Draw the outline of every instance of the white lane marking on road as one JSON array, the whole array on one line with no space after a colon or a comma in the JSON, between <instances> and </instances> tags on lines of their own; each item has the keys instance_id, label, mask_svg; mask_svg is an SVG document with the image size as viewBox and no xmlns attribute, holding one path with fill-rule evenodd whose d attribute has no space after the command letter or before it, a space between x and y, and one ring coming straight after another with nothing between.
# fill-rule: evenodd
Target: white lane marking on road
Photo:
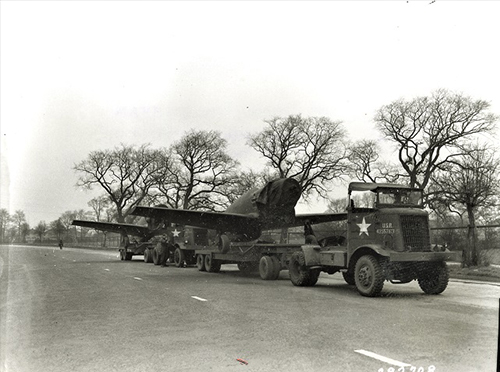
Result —
<instances>
[{"instance_id":1,"label":"white lane marking on road","mask_svg":"<svg viewBox=\"0 0 500 372\"><path fill-rule=\"evenodd\" d=\"M209 301L206 299L204 299L197 296L191 296L192 298L203 302Z\"/></svg>"},{"instance_id":2,"label":"white lane marking on road","mask_svg":"<svg viewBox=\"0 0 500 372\"><path fill-rule=\"evenodd\" d=\"M111 270L109 269L104 269L104 270L109 272Z\"/></svg>"},{"instance_id":3,"label":"white lane marking on road","mask_svg":"<svg viewBox=\"0 0 500 372\"><path fill-rule=\"evenodd\" d=\"M138 277L134 277L134 279L141 281L144 279Z\"/></svg>"},{"instance_id":4,"label":"white lane marking on road","mask_svg":"<svg viewBox=\"0 0 500 372\"><path fill-rule=\"evenodd\" d=\"M412 365L389 358L369 351L363 350L355 350L355 352L359 353L364 355L384 362L390 364L400 367L411 367Z\"/></svg>"}]
</instances>

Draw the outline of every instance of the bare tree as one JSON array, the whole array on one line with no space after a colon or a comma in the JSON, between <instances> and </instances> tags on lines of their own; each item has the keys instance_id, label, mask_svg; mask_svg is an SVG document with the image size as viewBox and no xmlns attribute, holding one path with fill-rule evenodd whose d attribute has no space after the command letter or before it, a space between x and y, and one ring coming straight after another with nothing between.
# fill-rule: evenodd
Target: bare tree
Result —
<instances>
[{"instance_id":1,"label":"bare tree","mask_svg":"<svg viewBox=\"0 0 500 372\"><path fill-rule=\"evenodd\" d=\"M464 264L468 266L475 266L479 264L479 252L477 240L476 214L479 208L492 207L497 203L495 197L500 191L500 180L498 176L500 169L500 160L496 158L493 150L483 147L475 146L467 151L468 155L457 158L441 166L437 172L432 175L432 185L430 189L429 198L431 205L438 205L445 206L448 210L461 214L466 213L468 220L468 248L464 253Z\"/></svg>"},{"instance_id":2,"label":"bare tree","mask_svg":"<svg viewBox=\"0 0 500 372\"><path fill-rule=\"evenodd\" d=\"M149 149L149 145L143 145L138 148L121 144L121 147L116 147L114 150L96 151L90 153L87 159L75 165L74 168L80 175L77 185L81 187L91 189L95 186L99 186L103 189L110 200L116 206L117 218L117 222L124 222L126 217L132 209L144 199L153 183L157 172L160 171L155 167L159 164L156 162L157 152Z\"/></svg>"},{"instance_id":3,"label":"bare tree","mask_svg":"<svg viewBox=\"0 0 500 372\"><path fill-rule=\"evenodd\" d=\"M162 154L163 163L162 165L163 173L157 175L156 186L161 196L168 206L175 208L205 210L216 210L225 209L229 203L231 188L238 182L237 171L239 164L227 154L227 141L221 137L220 133L216 131L196 131L192 130L185 135L169 149L163 149Z\"/></svg>"},{"instance_id":4,"label":"bare tree","mask_svg":"<svg viewBox=\"0 0 500 372\"><path fill-rule=\"evenodd\" d=\"M23 238L22 236L23 230L22 228L24 223L26 223L26 217L24 211L20 210L16 210L13 216L12 215L12 220L15 226L16 226L17 234L21 242Z\"/></svg>"},{"instance_id":5,"label":"bare tree","mask_svg":"<svg viewBox=\"0 0 500 372\"><path fill-rule=\"evenodd\" d=\"M276 177L283 178L287 177L296 179L300 184L304 192L304 199L308 198L311 192L315 192L322 197L326 197L328 190L327 185L332 181L341 177L346 173L348 164L347 159L348 155L345 144L346 133L340 122L324 117L317 117L303 118L299 115L291 115L286 118L277 117L265 121L268 127L259 133L249 136L248 144L266 158L268 166L272 169Z\"/></svg>"},{"instance_id":6,"label":"bare tree","mask_svg":"<svg viewBox=\"0 0 500 372\"><path fill-rule=\"evenodd\" d=\"M418 97L410 101L400 99L379 109L374 119L378 128L385 137L396 144L399 162L403 168L411 186L425 188L428 184L433 173L457 157L467 154L466 143L478 135L491 132L495 126L497 117L488 111L490 104L482 100L475 100L461 94L456 94L442 89L436 91L429 97Z\"/></svg>"},{"instance_id":7,"label":"bare tree","mask_svg":"<svg viewBox=\"0 0 500 372\"><path fill-rule=\"evenodd\" d=\"M50 223L50 228L56 235L58 240L60 240L62 239L64 234L67 230L67 227L66 227L60 217L59 219L55 220Z\"/></svg>"},{"instance_id":8,"label":"bare tree","mask_svg":"<svg viewBox=\"0 0 500 372\"><path fill-rule=\"evenodd\" d=\"M2 208L1 210L0 208L0 243L4 243L5 241L7 227L9 223L11 220L10 214L9 214L7 209Z\"/></svg>"},{"instance_id":9,"label":"bare tree","mask_svg":"<svg viewBox=\"0 0 500 372\"><path fill-rule=\"evenodd\" d=\"M348 158L350 163L349 169L351 174L355 179L366 182L387 182L392 183L396 182L399 178L404 176L398 167L386 161L380 160L380 146L375 140L361 140L354 143L350 146L350 150Z\"/></svg>"},{"instance_id":10,"label":"bare tree","mask_svg":"<svg viewBox=\"0 0 500 372\"><path fill-rule=\"evenodd\" d=\"M39 237L40 241L41 243L43 239L43 237L46 233L48 229L47 224L44 222L46 221L40 221L36 227L34 229L34 233Z\"/></svg>"}]
</instances>

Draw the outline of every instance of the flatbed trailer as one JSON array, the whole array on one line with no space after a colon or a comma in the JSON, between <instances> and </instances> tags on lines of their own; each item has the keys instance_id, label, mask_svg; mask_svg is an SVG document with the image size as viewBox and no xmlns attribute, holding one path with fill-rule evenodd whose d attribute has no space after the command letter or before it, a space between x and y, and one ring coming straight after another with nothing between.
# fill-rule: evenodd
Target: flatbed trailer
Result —
<instances>
[{"instance_id":1,"label":"flatbed trailer","mask_svg":"<svg viewBox=\"0 0 500 372\"><path fill-rule=\"evenodd\" d=\"M288 269L288 264L293 253L301 250L302 244L249 243L231 243L228 253L223 253L215 246L197 247L194 251L196 259L196 265L199 271L215 272L219 272L222 264L237 264L239 270L243 272L253 272L258 271L260 276L263 280L276 280L282 270Z\"/></svg>"}]
</instances>

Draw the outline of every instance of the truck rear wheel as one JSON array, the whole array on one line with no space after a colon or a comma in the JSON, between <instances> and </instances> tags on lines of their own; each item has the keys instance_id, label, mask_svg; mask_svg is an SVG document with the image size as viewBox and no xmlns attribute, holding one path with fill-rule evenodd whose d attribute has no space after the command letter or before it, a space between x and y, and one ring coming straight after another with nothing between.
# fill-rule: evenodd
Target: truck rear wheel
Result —
<instances>
[{"instance_id":1,"label":"truck rear wheel","mask_svg":"<svg viewBox=\"0 0 500 372\"><path fill-rule=\"evenodd\" d=\"M196 257L196 264L199 272L200 271L206 271L205 263L204 258L204 256L200 254L199 253Z\"/></svg>"},{"instance_id":2,"label":"truck rear wheel","mask_svg":"<svg viewBox=\"0 0 500 372\"><path fill-rule=\"evenodd\" d=\"M420 273L418 279L418 283L421 289L427 294L432 294L434 295L442 293L446 288L448 284L449 276L448 269L445 262L440 262L438 263L430 264L428 269Z\"/></svg>"},{"instance_id":3,"label":"truck rear wheel","mask_svg":"<svg viewBox=\"0 0 500 372\"><path fill-rule=\"evenodd\" d=\"M174 252L173 257L174 263L176 267L184 267L185 257L184 252L178 247L177 247Z\"/></svg>"},{"instance_id":4,"label":"truck rear wheel","mask_svg":"<svg viewBox=\"0 0 500 372\"><path fill-rule=\"evenodd\" d=\"M314 286L317 282L319 277L320 271L317 269L312 270L308 268L305 264L305 257L303 252L294 252L290 258L289 269L289 273L290 279L295 286Z\"/></svg>"},{"instance_id":5,"label":"truck rear wheel","mask_svg":"<svg viewBox=\"0 0 500 372\"><path fill-rule=\"evenodd\" d=\"M211 255L206 255L204 261L206 271L216 273L216 272L220 272L221 266L221 265L220 261L216 260L211 257Z\"/></svg>"},{"instance_id":6,"label":"truck rear wheel","mask_svg":"<svg viewBox=\"0 0 500 372\"><path fill-rule=\"evenodd\" d=\"M363 255L357 261L355 267L355 283L358 291L362 296L373 297L379 295L383 288L385 277L381 266L378 259L372 255Z\"/></svg>"},{"instance_id":7,"label":"truck rear wheel","mask_svg":"<svg viewBox=\"0 0 500 372\"><path fill-rule=\"evenodd\" d=\"M144 262L147 263L152 263L153 261L152 252L153 251L147 248L146 248L144 252Z\"/></svg>"},{"instance_id":8,"label":"truck rear wheel","mask_svg":"<svg viewBox=\"0 0 500 372\"><path fill-rule=\"evenodd\" d=\"M262 256L259 262L259 271L260 277L264 280L275 280L278 278L280 270L280 264L277 258L273 256Z\"/></svg>"}]
</instances>

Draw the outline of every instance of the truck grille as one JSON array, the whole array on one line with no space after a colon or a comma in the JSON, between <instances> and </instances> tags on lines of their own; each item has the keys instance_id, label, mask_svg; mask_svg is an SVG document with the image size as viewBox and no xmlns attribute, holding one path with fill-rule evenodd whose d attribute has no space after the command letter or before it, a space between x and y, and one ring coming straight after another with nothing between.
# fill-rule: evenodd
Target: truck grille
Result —
<instances>
[{"instance_id":1,"label":"truck grille","mask_svg":"<svg viewBox=\"0 0 500 372\"><path fill-rule=\"evenodd\" d=\"M400 218L403 237L404 246L406 251L420 252L425 251L431 251L430 242L429 229L427 216L411 216L401 215Z\"/></svg>"}]
</instances>

